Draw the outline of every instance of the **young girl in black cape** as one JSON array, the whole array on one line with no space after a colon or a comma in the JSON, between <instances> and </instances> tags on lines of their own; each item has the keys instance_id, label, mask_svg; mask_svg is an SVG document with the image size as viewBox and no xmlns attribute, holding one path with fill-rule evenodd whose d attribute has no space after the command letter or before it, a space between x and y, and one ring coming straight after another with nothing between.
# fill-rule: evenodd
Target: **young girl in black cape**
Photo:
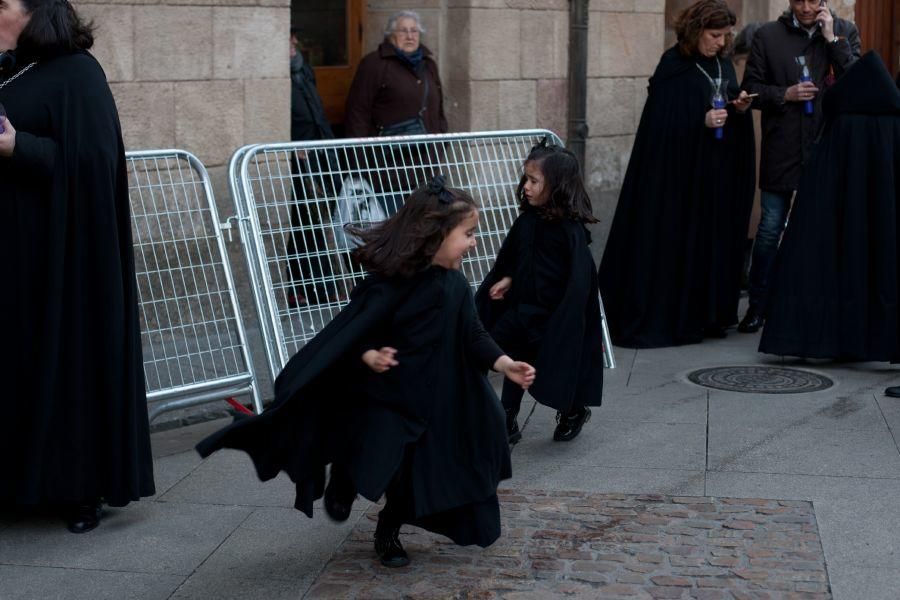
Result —
<instances>
[{"instance_id":1,"label":"young girl in black cape","mask_svg":"<svg viewBox=\"0 0 900 600\"><path fill-rule=\"evenodd\" d=\"M261 415L237 422L200 442L196 448L203 458L223 447L245 450L252 457L260 480L268 480L285 470L296 485L295 507L311 518L313 501L323 495L326 512L338 522L347 519L357 492L374 502L386 494L375 535L375 549L383 565L396 568L410 562L397 536L402 523L413 524L448 537L460 545L489 546L500 534L499 507L496 492L499 481L512 476L503 413L484 372L493 367L517 385L527 389L534 378L535 369L504 354L483 328L476 313L470 287L459 269L463 256L474 246L479 211L471 197L460 190L446 188L441 176L413 193L396 215L370 229L352 232L363 241L354 256L372 273L354 289L349 305L287 363L275 382L275 402ZM325 467L330 463L331 476L325 488Z\"/></svg>"},{"instance_id":2,"label":"young girl in black cape","mask_svg":"<svg viewBox=\"0 0 900 600\"><path fill-rule=\"evenodd\" d=\"M496 341L516 359L534 363L539 374L530 392L537 401L558 411L553 440L568 441L576 437L591 414L589 407L601 405L603 378L602 338L596 269L589 247L591 237L584 224L597 221L592 215L591 202L583 184L577 159L570 151L547 143L546 137L528 156L517 192L521 213L512 226L498 254L495 264L476 293L476 303L482 320ZM510 444L521 439L517 418L524 390L505 380L502 395Z\"/></svg>"}]
</instances>

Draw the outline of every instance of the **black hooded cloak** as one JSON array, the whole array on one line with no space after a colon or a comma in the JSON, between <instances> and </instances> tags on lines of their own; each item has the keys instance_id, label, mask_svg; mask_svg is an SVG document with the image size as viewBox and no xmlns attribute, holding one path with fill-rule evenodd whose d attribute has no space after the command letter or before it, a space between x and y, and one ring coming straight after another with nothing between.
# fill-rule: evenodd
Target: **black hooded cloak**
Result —
<instances>
[{"instance_id":1,"label":"black hooded cloak","mask_svg":"<svg viewBox=\"0 0 900 600\"><path fill-rule=\"evenodd\" d=\"M736 322L741 270L750 211L755 189L755 153L751 113L740 114L728 104L729 116L724 127L724 139L714 139L714 131L704 126L704 117L711 104L711 84L697 66L715 79L719 70L714 58L684 57L675 46L664 53L649 83L648 93L599 272L599 283L614 344L644 349L700 342L706 330L730 326ZM719 58L723 78L729 79L729 99L738 95L735 71L729 58Z\"/></svg>"},{"instance_id":2,"label":"black hooded cloak","mask_svg":"<svg viewBox=\"0 0 900 600\"><path fill-rule=\"evenodd\" d=\"M826 127L803 173L791 216L772 270L770 298L759 349L769 354L867 361L900 361L898 333L898 286L900 282L900 252L898 248L900 184L900 93L877 54L871 51L847 70L823 98Z\"/></svg>"},{"instance_id":3,"label":"black hooded cloak","mask_svg":"<svg viewBox=\"0 0 900 600\"><path fill-rule=\"evenodd\" d=\"M290 360L275 381L275 402L260 415L237 422L200 442L196 449L204 457L221 448L237 448L250 454L260 479L268 481L284 470L296 485L295 507L311 517L313 501L323 495L326 465L335 461L346 467L360 495L377 502L400 469L408 469L400 479L408 484L404 492L412 512L404 521L450 537L456 544L489 546L500 534L499 504L495 493L500 480L512 476L503 410L484 373L503 354L480 325L467 281L459 272L434 266L408 280L371 275L354 289L349 305ZM373 373L359 358L365 350L385 346L396 347L398 365L381 374Z\"/></svg>"},{"instance_id":4,"label":"black hooded cloak","mask_svg":"<svg viewBox=\"0 0 900 600\"><path fill-rule=\"evenodd\" d=\"M603 382L603 351L596 269L589 247L590 236L583 224L569 219L544 220L534 208L527 207L511 227L498 253L495 263L476 293L476 303L484 326L490 331L511 312L515 313L515 322L529 327L528 340L538 349L534 359L537 377L528 392L540 403L566 413L576 406L601 406ZM514 281L504 300L494 301L489 296L490 288L506 275ZM518 360L529 360L533 357L514 356Z\"/></svg>"},{"instance_id":5,"label":"black hooded cloak","mask_svg":"<svg viewBox=\"0 0 900 600\"><path fill-rule=\"evenodd\" d=\"M0 427L0 455L7 458L0 481L0 503L22 505L83 503L102 498L111 505L122 505L154 492L133 256L126 162L116 107L100 65L88 53L75 53L42 61L0 90L0 99L17 134L13 157L0 159L0 216L8 228L0 238L0 279L9 286L2 296L2 329L9 351L2 363L3 379L10 386ZM19 56L19 69L30 62Z\"/></svg>"}]
</instances>

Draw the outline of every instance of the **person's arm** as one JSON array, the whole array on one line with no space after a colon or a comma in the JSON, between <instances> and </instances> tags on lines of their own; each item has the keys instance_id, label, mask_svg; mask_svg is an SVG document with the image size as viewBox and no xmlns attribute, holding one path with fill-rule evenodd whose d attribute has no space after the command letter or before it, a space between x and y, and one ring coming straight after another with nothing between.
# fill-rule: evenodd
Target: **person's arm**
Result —
<instances>
[{"instance_id":1,"label":"person's arm","mask_svg":"<svg viewBox=\"0 0 900 600\"><path fill-rule=\"evenodd\" d=\"M17 132L11 122L6 118L2 116L2 124L5 130L0 136L0 160L8 160L13 167L36 177L48 177L52 174L56 160L58 148L57 144L52 138L36 136L26 132Z\"/></svg>"},{"instance_id":2,"label":"person's arm","mask_svg":"<svg viewBox=\"0 0 900 600\"><path fill-rule=\"evenodd\" d=\"M347 98L344 124L346 137L367 137L373 135L375 127L372 121L372 109L378 84L375 71L379 65L371 60L363 59L358 68L353 80ZM382 60L376 56L376 60Z\"/></svg>"},{"instance_id":3,"label":"person's arm","mask_svg":"<svg viewBox=\"0 0 900 600\"><path fill-rule=\"evenodd\" d=\"M438 116L439 120L439 129L438 133L446 133L449 129L448 122L444 112L443 93L443 88L436 63L435 62L433 73L437 85L434 92L438 94L439 112Z\"/></svg>"},{"instance_id":4,"label":"person's arm","mask_svg":"<svg viewBox=\"0 0 900 600\"><path fill-rule=\"evenodd\" d=\"M834 41L830 43L826 40L826 49L829 62L834 68L835 75L839 77L845 71L861 56L861 44L858 30L854 24L842 21L848 26L847 36L833 36Z\"/></svg>"},{"instance_id":5,"label":"person's arm","mask_svg":"<svg viewBox=\"0 0 900 600\"><path fill-rule=\"evenodd\" d=\"M520 361L516 361L504 353L484 328L477 314L473 314L473 318L470 325L465 344L469 356L473 357L476 366L485 371L489 369L499 372L515 383L526 389L531 385L535 376L535 370L530 364Z\"/></svg>"},{"instance_id":6,"label":"person's arm","mask_svg":"<svg viewBox=\"0 0 900 600\"><path fill-rule=\"evenodd\" d=\"M746 64L742 85L742 89L751 94L758 94L753 103L754 108L765 110L783 110L785 102L785 95L787 87L770 83L768 69L768 62L766 54L766 49L763 36L758 33L754 37Z\"/></svg>"}]
</instances>

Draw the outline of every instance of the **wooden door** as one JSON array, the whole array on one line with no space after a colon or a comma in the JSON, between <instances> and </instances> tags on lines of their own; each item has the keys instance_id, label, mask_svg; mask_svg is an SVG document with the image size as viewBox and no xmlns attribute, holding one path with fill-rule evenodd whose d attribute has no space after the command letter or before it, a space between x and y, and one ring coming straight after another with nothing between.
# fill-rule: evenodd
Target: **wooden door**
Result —
<instances>
[{"instance_id":1,"label":"wooden door","mask_svg":"<svg viewBox=\"0 0 900 600\"><path fill-rule=\"evenodd\" d=\"M301 52L315 70L318 90L323 102L327 118L334 127L337 135L341 134L346 99L354 74L362 56L362 39L364 27L364 0L291 0L291 24L301 31L298 37Z\"/></svg>"},{"instance_id":2,"label":"wooden door","mask_svg":"<svg viewBox=\"0 0 900 600\"><path fill-rule=\"evenodd\" d=\"M866 0L857 2L855 8L855 19L860 31L862 48L864 52L870 49L876 50L881 56L892 75L896 75L900 66L900 0Z\"/></svg>"}]
</instances>

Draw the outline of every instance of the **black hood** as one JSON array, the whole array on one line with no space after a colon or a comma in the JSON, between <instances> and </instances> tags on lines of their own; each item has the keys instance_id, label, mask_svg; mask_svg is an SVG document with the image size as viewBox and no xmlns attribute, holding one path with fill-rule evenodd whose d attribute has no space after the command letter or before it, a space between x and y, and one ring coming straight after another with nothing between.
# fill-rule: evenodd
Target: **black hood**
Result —
<instances>
[{"instance_id":1,"label":"black hood","mask_svg":"<svg viewBox=\"0 0 900 600\"><path fill-rule=\"evenodd\" d=\"M849 68L825 94L823 101L825 114L830 118L840 114L859 114L876 115L900 113L900 91L876 51L869 51Z\"/></svg>"}]
</instances>

